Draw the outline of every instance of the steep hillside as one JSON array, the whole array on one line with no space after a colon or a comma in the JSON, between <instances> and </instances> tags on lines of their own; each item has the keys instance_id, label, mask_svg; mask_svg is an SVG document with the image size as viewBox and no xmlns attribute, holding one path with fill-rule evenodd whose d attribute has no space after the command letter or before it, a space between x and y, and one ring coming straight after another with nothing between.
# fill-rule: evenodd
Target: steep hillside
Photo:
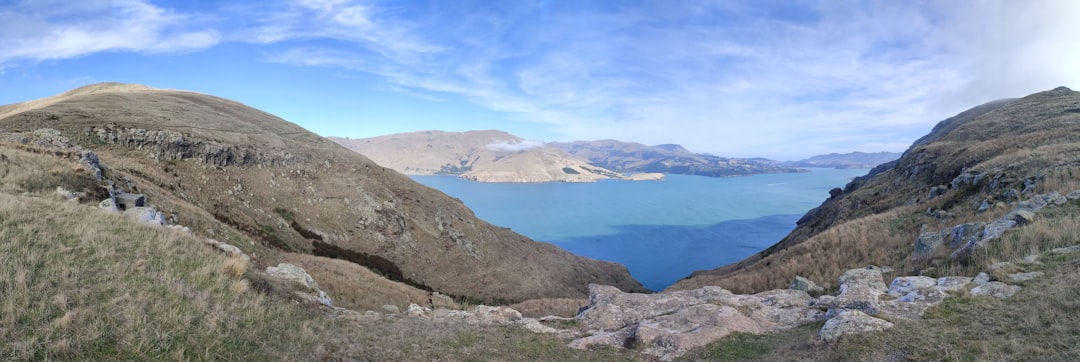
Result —
<instances>
[{"instance_id":1,"label":"steep hillside","mask_svg":"<svg viewBox=\"0 0 1080 362\"><path fill-rule=\"evenodd\" d=\"M100 158L104 178L120 191L143 193L171 221L188 226L198 235L228 242L245 250L260 268L291 259L291 255L312 254L357 263L396 281L458 297L492 301L515 301L544 297L583 297L590 282L612 284L631 290L643 290L621 265L575 256L552 245L534 242L509 230L485 223L459 202L284 120L235 102L198 93L116 84L97 84L43 100L0 107L0 131L10 145L77 158L85 151L94 151ZM101 197L101 188L91 184L78 189Z\"/></svg>"},{"instance_id":2,"label":"steep hillside","mask_svg":"<svg viewBox=\"0 0 1080 362\"><path fill-rule=\"evenodd\" d=\"M826 155L817 155L803 160L786 163L793 167L810 167L833 168L843 169L844 168L871 168L899 159L902 153L884 152L871 153L857 152L842 154L834 153Z\"/></svg>"},{"instance_id":3,"label":"steep hillside","mask_svg":"<svg viewBox=\"0 0 1080 362\"><path fill-rule=\"evenodd\" d=\"M541 142L526 140L501 131L488 130L461 132L423 131L382 136L363 139L347 139L331 137L333 141L368 157L379 164L409 175L456 175L470 180L484 182L590 182L602 179L625 179L623 175L592 165L561 150Z\"/></svg>"},{"instance_id":4,"label":"steep hillside","mask_svg":"<svg viewBox=\"0 0 1080 362\"><path fill-rule=\"evenodd\" d=\"M747 175L755 174L801 172L796 168L785 165L780 162L759 158L728 158L705 154L692 153L681 146L672 144L649 146L637 143L607 140L579 141L567 143L550 143L554 146L564 150L572 155L583 158L596 165L619 172L630 173L638 172L653 173L696 175L715 177Z\"/></svg>"},{"instance_id":5,"label":"steep hillside","mask_svg":"<svg viewBox=\"0 0 1080 362\"><path fill-rule=\"evenodd\" d=\"M1017 203L1034 195L1053 191L1067 193L1077 188L1076 174L1080 173L1080 93L1062 87L1018 99L991 102L961 113L940 123L932 132L915 143L899 160L882 165L844 187L833 190L829 199L799 220L794 231L775 245L738 263L700 272L674 285L670 289L685 289L703 285L718 285L741 291L775 288L786 285L796 273L824 281L833 280L843 270L869 264L890 266L904 273L917 273L931 265L951 265L951 256L936 254L922 258L913 258L914 245L919 236L971 222L990 223L1015 208ZM969 263L988 262L995 254L977 253Z\"/></svg>"}]
</instances>

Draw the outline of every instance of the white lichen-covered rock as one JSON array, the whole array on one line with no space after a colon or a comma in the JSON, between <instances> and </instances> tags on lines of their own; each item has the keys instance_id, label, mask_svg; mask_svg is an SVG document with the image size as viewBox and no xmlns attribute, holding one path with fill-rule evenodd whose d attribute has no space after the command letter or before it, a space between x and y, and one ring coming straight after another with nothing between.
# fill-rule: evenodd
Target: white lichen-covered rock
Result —
<instances>
[{"instance_id":1,"label":"white lichen-covered rock","mask_svg":"<svg viewBox=\"0 0 1080 362\"><path fill-rule=\"evenodd\" d=\"M626 345L638 345L646 353L664 360L675 358L691 348L713 342L733 332L760 332L781 330L804 324L823 320L824 314L820 308L812 305L814 300L805 291L785 289L769 291L752 295L737 295L718 287L707 287L691 290L650 294L624 293L613 287L590 284L590 305L577 316L582 325L591 335L573 340L569 346L576 348L604 345L620 348Z\"/></svg>"},{"instance_id":2,"label":"white lichen-covered rock","mask_svg":"<svg viewBox=\"0 0 1080 362\"><path fill-rule=\"evenodd\" d=\"M1034 272L1024 272L1012 273L1007 275L1008 279L1013 282L1022 282L1031 280L1040 277L1045 274L1042 272L1036 271Z\"/></svg>"},{"instance_id":3,"label":"white lichen-covered rock","mask_svg":"<svg viewBox=\"0 0 1080 362\"><path fill-rule=\"evenodd\" d=\"M163 214L152 208L148 207L133 207L127 209L123 212L123 216L131 218L141 223L160 226L165 224L165 219Z\"/></svg>"},{"instance_id":4,"label":"white lichen-covered rock","mask_svg":"<svg viewBox=\"0 0 1080 362\"><path fill-rule=\"evenodd\" d=\"M294 265L286 263L281 263L275 267L267 267L266 272L271 277L291 282L300 289L293 292L295 295L306 301L324 305L328 307L334 307L331 298L323 291L319 287L317 283L304 269Z\"/></svg>"},{"instance_id":5,"label":"white lichen-covered rock","mask_svg":"<svg viewBox=\"0 0 1080 362\"><path fill-rule=\"evenodd\" d=\"M898 277L893 280L888 289L888 294L895 297L900 297L918 289L934 287L938 284L936 279L924 276L908 276L906 277Z\"/></svg>"},{"instance_id":6,"label":"white lichen-covered rock","mask_svg":"<svg viewBox=\"0 0 1080 362\"><path fill-rule=\"evenodd\" d=\"M970 294L974 296L989 296L1001 299L1010 297L1022 288L1018 286L1010 285L996 281L992 281L975 287L970 290Z\"/></svg>"},{"instance_id":7,"label":"white lichen-covered rock","mask_svg":"<svg viewBox=\"0 0 1080 362\"><path fill-rule=\"evenodd\" d=\"M968 284L972 283L973 278L960 276L948 276L946 277L941 277L937 279L936 288L944 292L954 292L965 289Z\"/></svg>"},{"instance_id":8,"label":"white lichen-covered rock","mask_svg":"<svg viewBox=\"0 0 1080 362\"><path fill-rule=\"evenodd\" d=\"M839 278L840 294L832 300L825 318L830 319L838 315L845 310L858 310L868 314L876 314L883 294L887 293L888 289L884 283L880 268L869 266L868 267L848 270Z\"/></svg>"},{"instance_id":9,"label":"white lichen-covered rock","mask_svg":"<svg viewBox=\"0 0 1080 362\"><path fill-rule=\"evenodd\" d=\"M119 213L120 211L112 199L105 199L100 202L99 201L98 208L111 212Z\"/></svg>"},{"instance_id":10,"label":"white lichen-covered rock","mask_svg":"<svg viewBox=\"0 0 1080 362\"><path fill-rule=\"evenodd\" d=\"M295 282L312 291L319 290L319 287L316 281L302 268L292 264L284 263L280 263L277 267L272 266L266 268L266 273L271 276Z\"/></svg>"},{"instance_id":11,"label":"white lichen-covered rock","mask_svg":"<svg viewBox=\"0 0 1080 362\"><path fill-rule=\"evenodd\" d=\"M819 337L826 341L833 341L845 335L855 333L863 333L877 331L882 331L893 327L893 323L877 318L871 316L857 310L846 310L827 321L819 332Z\"/></svg>"},{"instance_id":12,"label":"white lichen-covered rock","mask_svg":"<svg viewBox=\"0 0 1080 362\"><path fill-rule=\"evenodd\" d=\"M251 258L239 248L229 244L225 243L212 239L206 239L206 243L211 246L218 250L227 256L240 258L250 262Z\"/></svg>"}]
</instances>

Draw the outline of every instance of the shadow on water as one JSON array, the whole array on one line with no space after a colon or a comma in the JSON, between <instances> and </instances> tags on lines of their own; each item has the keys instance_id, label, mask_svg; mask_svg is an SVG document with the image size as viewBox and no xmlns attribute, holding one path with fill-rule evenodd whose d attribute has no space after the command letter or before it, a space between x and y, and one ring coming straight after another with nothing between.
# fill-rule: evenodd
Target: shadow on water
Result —
<instances>
[{"instance_id":1,"label":"shadow on water","mask_svg":"<svg viewBox=\"0 0 1080 362\"><path fill-rule=\"evenodd\" d=\"M664 225L622 225L614 227L619 231L613 234L570 238L551 242L573 253L593 258L617 262L627 266L631 274L651 290L660 291L697 270L711 269L738 261L774 244L790 232L801 215L771 215L753 219L731 220L706 226Z\"/></svg>"}]
</instances>

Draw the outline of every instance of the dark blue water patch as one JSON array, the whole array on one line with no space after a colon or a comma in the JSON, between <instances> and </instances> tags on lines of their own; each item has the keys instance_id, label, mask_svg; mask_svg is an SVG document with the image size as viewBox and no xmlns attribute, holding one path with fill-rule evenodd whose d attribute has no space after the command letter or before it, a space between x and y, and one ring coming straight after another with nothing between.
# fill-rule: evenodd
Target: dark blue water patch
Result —
<instances>
[{"instance_id":1,"label":"dark blue water patch","mask_svg":"<svg viewBox=\"0 0 1080 362\"><path fill-rule=\"evenodd\" d=\"M790 232L801 215L771 215L752 219L730 220L706 226L664 225L618 225L613 227L618 231L613 234L569 238L552 242L573 253L593 258L621 263L629 269L630 273L650 290L660 291L697 270L711 269L741 260L776 243Z\"/></svg>"}]
</instances>

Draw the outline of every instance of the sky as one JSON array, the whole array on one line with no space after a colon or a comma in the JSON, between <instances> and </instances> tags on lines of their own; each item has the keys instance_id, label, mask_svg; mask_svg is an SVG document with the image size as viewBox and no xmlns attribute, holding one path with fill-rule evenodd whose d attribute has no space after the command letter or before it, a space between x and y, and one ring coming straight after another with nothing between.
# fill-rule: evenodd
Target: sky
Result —
<instances>
[{"instance_id":1,"label":"sky","mask_svg":"<svg viewBox=\"0 0 1080 362\"><path fill-rule=\"evenodd\" d=\"M282 0L251 1L49 0L0 0L0 105L51 96L87 84L110 81L196 91L235 100L282 117L323 136L361 138L409 131L499 129L536 142L613 139L651 144L678 143L691 150L723 156L795 160L826 153L902 151L940 121L978 104L1066 86L1080 91L1080 0L839 1L745 0L602 1L598 0L418 1Z\"/></svg>"}]
</instances>

